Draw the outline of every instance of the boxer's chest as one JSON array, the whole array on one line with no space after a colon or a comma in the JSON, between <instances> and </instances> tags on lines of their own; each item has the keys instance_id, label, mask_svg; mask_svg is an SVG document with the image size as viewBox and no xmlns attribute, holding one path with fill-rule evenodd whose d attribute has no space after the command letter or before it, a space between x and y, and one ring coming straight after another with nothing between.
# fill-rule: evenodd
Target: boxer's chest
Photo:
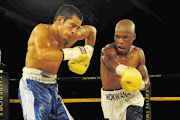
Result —
<instances>
[{"instance_id":1,"label":"boxer's chest","mask_svg":"<svg viewBox=\"0 0 180 120\"><path fill-rule=\"evenodd\" d=\"M129 55L125 57L123 56L118 56L116 57L118 62L127 66L133 67L136 68L137 67L139 63L139 59L137 55Z\"/></svg>"}]
</instances>

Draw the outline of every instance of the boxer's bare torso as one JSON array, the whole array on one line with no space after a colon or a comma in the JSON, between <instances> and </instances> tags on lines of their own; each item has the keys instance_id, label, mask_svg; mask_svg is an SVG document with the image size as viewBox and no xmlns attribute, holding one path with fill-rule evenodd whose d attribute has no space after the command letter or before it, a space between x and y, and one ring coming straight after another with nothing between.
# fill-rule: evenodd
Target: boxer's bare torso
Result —
<instances>
[{"instance_id":1,"label":"boxer's bare torso","mask_svg":"<svg viewBox=\"0 0 180 120\"><path fill-rule=\"evenodd\" d=\"M28 51L26 57L26 67L35 68L48 72L55 74L58 70L63 58L63 56L60 51L60 49L65 48L67 44L68 43L64 40L59 40L60 38L56 35L55 34L52 29L51 30L49 25L40 24L42 25L38 25L33 31L29 39L28 44ZM40 38L36 38L40 36L42 37ZM41 32L40 30L41 28ZM43 33L42 31L43 29Z\"/></svg>"},{"instance_id":2,"label":"boxer's bare torso","mask_svg":"<svg viewBox=\"0 0 180 120\"><path fill-rule=\"evenodd\" d=\"M86 43L92 45L92 47L95 43L95 38L96 40L95 33L96 31L94 27L86 25L82 26L80 26L82 21L78 20L77 18L73 16L72 19L68 19L64 25L65 25L69 26L65 28L73 29L77 27L78 29L76 32L72 33L63 33L66 30L62 30L62 34L57 32L56 28L52 25L42 24L37 25L32 32L28 42L28 47L26 57L25 67L35 68L38 69L55 74L56 74L59 68L63 58L63 53L61 49L70 47L79 40L81 40L85 39Z\"/></svg>"},{"instance_id":3,"label":"boxer's bare torso","mask_svg":"<svg viewBox=\"0 0 180 120\"><path fill-rule=\"evenodd\" d=\"M106 59L104 59L104 57L108 57L108 59L112 59L112 61L116 60L120 63L130 67L133 67L139 70L139 71L142 75L143 78L147 78L148 77L147 72L145 65L145 60L143 50L139 48L132 45L128 53L129 54L124 55L118 54L118 53L115 47L114 43L108 45L102 49L101 60L101 77L102 83L104 90L113 90L120 89L121 87L120 82L121 78L122 77L112 72L108 69L104 63L105 61L106 63Z\"/></svg>"}]
</instances>

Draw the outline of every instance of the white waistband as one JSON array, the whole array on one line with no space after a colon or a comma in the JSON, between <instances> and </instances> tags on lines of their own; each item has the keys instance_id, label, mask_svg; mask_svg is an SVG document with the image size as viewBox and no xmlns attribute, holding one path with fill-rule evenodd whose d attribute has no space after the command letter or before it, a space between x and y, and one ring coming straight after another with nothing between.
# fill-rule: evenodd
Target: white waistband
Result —
<instances>
[{"instance_id":1,"label":"white waistband","mask_svg":"<svg viewBox=\"0 0 180 120\"><path fill-rule=\"evenodd\" d=\"M22 71L23 71L23 77L30 78L36 78L32 80L36 80L36 81L48 84L52 84L57 83L56 78L57 80L57 75L56 74L52 74L48 72L43 71L38 69L32 68L24 67Z\"/></svg>"},{"instance_id":2,"label":"white waistband","mask_svg":"<svg viewBox=\"0 0 180 120\"><path fill-rule=\"evenodd\" d=\"M107 101L120 100L126 98L130 96L130 93L125 93L125 91L123 89L111 91L107 91L103 90L103 87L101 90L101 98L103 101Z\"/></svg>"}]
</instances>

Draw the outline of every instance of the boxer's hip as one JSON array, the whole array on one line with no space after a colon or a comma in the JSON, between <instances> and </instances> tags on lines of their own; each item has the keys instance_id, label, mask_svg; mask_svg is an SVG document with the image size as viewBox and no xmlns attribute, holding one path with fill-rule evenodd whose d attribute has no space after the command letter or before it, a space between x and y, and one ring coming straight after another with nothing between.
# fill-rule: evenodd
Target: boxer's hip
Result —
<instances>
[{"instance_id":1,"label":"boxer's hip","mask_svg":"<svg viewBox=\"0 0 180 120\"><path fill-rule=\"evenodd\" d=\"M139 90L133 91L129 93L126 93L123 89L111 91L104 91L102 87L101 92L101 105L103 112L105 118L109 118L111 120L117 120L115 119L125 120L126 118L126 113L128 106L133 105L143 107L144 101L144 99L140 91Z\"/></svg>"},{"instance_id":2,"label":"boxer's hip","mask_svg":"<svg viewBox=\"0 0 180 120\"><path fill-rule=\"evenodd\" d=\"M53 84L57 83L57 79L56 81L57 78L57 75L56 74L52 74L48 72L43 71L38 69L32 68L24 67L22 71L23 71L23 78L28 78L35 81L47 84Z\"/></svg>"},{"instance_id":3,"label":"boxer's hip","mask_svg":"<svg viewBox=\"0 0 180 120\"><path fill-rule=\"evenodd\" d=\"M144 102L144 99L140 91L139 90L133 91L129 93L126 93L123 89L111 91L107 91L103 90L103 87L101 90L101 100L105 102L111 102L122 101L120 102L125 101L129 100L128 101L130 102L127 102L135 105L143 106Z\"/></svg>"}]
</instances>

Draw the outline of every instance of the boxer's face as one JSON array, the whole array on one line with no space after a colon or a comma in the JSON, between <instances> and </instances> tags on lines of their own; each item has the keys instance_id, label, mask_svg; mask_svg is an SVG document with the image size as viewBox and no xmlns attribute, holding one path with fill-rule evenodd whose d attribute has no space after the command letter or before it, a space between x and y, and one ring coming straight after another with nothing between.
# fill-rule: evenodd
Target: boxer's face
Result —
<instances>
[{"instance_id":1,"label":"boxer's face","mask_svg":"<svg viewBox=\"0 0 180 120\"><path fill-rule=\"evenodd\" d=\"M67 41L74 37L77 31L80 27L82 23L82 21L75 15L74 15L69 19L68 19L65 21L63 21L59 28L59 30L61 37L67 40Z\"/></svg>"},{"instance_id":2,"label":"boxer's face","mask_svg":"<svg viewBox=\"0 0 180 120\"><path fill-rule=\"evenodd\" d=\"M120 54L124 54L128 53L132 44L135 39L135 33L130 32L128 31L120 30L116 29L114 37L115 43L117 50Z\"/></svg>"}]
</instances>

